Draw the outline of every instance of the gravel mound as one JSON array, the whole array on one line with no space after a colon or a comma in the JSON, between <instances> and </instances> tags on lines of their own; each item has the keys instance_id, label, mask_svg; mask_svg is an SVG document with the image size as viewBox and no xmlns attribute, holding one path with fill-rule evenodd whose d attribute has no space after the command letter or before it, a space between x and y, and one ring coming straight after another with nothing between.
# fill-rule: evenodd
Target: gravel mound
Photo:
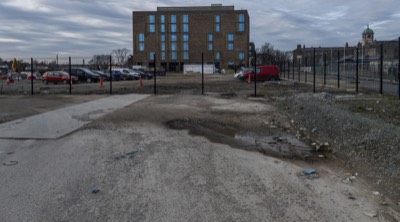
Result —
<instances>
[{"instance_id":1,"label":"gravel mound","mask_svg":"<svg viewBox=\"0 0 400 222\"><path fill-rule=\"evenodd\" d=\"M400 150L400 128L398 125L390 124L377 117L367 116L356 113L338 104L335 95L328 93L301 93L276 100L278 108L288 115L294 125L303 135L303 139L310 143L317 141L330 143L329 149L338 157L352 170L362 176L372 179L376 186L384 188L387 195L399 200L400 194L400 158L399 152ZM358 107L362 102L362 98L356 98L351 103L354 107Z\"/></svg>"}]
</instances>

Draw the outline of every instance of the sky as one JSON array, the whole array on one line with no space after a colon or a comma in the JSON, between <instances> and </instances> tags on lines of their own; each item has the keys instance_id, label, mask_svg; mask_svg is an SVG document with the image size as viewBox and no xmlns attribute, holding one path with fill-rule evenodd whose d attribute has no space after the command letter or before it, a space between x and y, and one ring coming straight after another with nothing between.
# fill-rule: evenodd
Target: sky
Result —
<instances>
[{"instance_id":1,"label":"sky","mask_svg":"<svg viewBox=\"0 0 400 222\"><path fill-rule=\"evenodd\" d=\"M257 48L268 42L276 49L284 51L293 51L299 43L308 47L332 47L343 46L348 42L350 46L356 45L361 39L362 32L368 25L375 33L375 40L395 40L400 36L400 13L399 0L241 0L231 0L219 1L197 0L185 1L177 0L35 0L0 0L0 58L47 58L75 56L84 57L91 57L98 54L110 54L113 49L128 48L132 54L132 11L156 11L158 6L208 6L217 3L227 6L235 6L235 9L247 9L250 17L250 41L254 42Z\"/></svg>"}]
</instances>

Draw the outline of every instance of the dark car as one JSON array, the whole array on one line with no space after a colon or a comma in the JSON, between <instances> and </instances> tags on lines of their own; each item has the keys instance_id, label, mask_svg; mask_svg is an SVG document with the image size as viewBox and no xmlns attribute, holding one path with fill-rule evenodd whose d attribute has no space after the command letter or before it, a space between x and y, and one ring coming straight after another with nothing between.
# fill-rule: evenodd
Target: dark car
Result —
<instances>
[{"instance_id":1,"label":"dark car","mask_svg":"<svg viewBox=\"0 0 400 222\"><path fill-rule=\"evenodd\" d=\"M71 75L77 76L79 80L79 82L89 82L87 83L94 82L99 82L100 78L100 76L85 68L71 68ZM69 69L62 70L68 73L69 71Z\"/></svg>"},{"instance_id":2,"label":"dark car","mask_svg":"<svg viewBox=\"0 0 400 222\"><path fill-rule=\"evenodd\" d=\"M90 70L94 73L97 74L104 79L102 80L104 81L108 81L110 80L110 76L109 72L105 72L97 70Z\"/></svg>"},{"instance_id":3,"label":"dark car","mask_svg":"<svg viewBox=\"0 0 400 222\"><path fill-rule=\"evenodd\" d=\"M153 77L153 73L151 71L139 70L134 70L134 71L139 73L141 78L144 79L152 79Z\"/></svg>"},{"instance_id":4,"label":"dark car","mask_svg":"<svg viewBox=\"0 0 400 222\"><path fill-rule=\"evenodd\" d=\"M117 81L120 80L124 80L124 77L122 72L117 70L113 70L115 71L112 71L112 79Z\"/></svg>"},{"instance_id":5,"label":"dark car","mask_svg":"<svg viewBox=\"0 0 400 222\"><path fill-rule=\"evenodd\" d=\"M53 83L60 83L69 84L70 77L69 74L63 71L47 71L49 72L45 72L42 76L42 80L44 84ZM72 83L77 83L78 81L78 77L74 76L71 75Z\"/></svg>"}]
</instances>

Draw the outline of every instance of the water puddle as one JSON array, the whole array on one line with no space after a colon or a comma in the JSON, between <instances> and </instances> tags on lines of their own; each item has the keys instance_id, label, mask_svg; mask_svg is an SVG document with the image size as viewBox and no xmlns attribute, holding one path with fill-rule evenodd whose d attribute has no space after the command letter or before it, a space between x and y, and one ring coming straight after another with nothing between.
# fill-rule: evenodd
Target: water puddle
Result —
<instances>
[{"instance_id":1,"label":"water puddle","mask_svg":"<svg viewBox=\"0 0 400 222\"><path fill-rule=\"evenodd\" d=\"M203 136L212 142L225 144L232 147L252 151L257 151L270 156L278 157L302 159L311 156L311 149L309 146L292 135L284 132L277 132L272 135L267 135L266 133L242 132L228 125L216 122L206 122L201 120L189 119L181 119L179 120L174 120L167 123L167 126L172 129L184 130L188 130L190 135L199 136Z\"/></svg>"}]
</instances>

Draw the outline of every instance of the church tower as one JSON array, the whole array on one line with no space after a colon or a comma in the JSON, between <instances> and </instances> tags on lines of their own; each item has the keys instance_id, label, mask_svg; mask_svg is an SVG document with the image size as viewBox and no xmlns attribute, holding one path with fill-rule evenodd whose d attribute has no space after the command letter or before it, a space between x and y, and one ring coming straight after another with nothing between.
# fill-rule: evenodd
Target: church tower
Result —
<instances>
[{"instance_id":1,"label":"church tower","mask_svg":"<svg viewBox=\"0 0 400 222\"><path fill-rule=\"evenodd\" d=\"M374 40L374 34L373 30L369 28L369 25L367 25L367 28L363 31L362 36L362 45L364 46L370 44L372 44Z\"/></svg>"}]
</instances>

